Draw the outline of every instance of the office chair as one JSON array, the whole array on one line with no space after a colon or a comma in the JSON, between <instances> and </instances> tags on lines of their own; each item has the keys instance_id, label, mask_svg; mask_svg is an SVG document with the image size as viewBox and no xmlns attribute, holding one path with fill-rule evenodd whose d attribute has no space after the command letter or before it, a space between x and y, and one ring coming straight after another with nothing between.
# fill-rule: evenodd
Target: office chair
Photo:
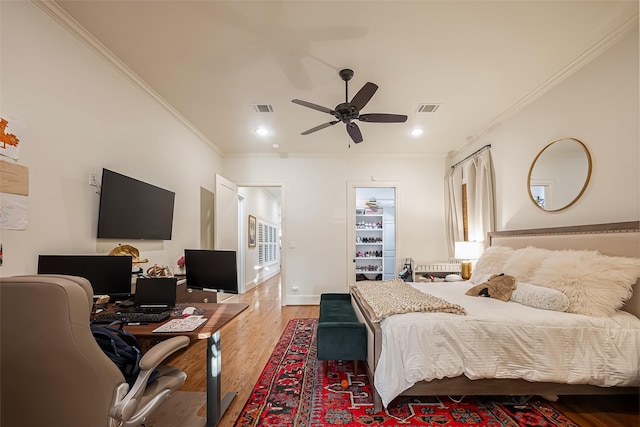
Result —
<instances>
[{"instance_id":1,"label":"office chair","mask_svg":"<svg viewBox=\"0 0 640 427\"><path fill-rule=\"evenodd\" d=\"M4 427L29 426L94 427L141 426L149 414L186 381L186 374L175 367L158 366L167 356L188 345L190 339L184 336L174 337L152 347L144 354L140 362L141 371L134 385L130 388L117 366L105 355L96 342L90 329L90 314L92 306L93 291L89 282L84 278L69 276L34 275L0 278L0 424ZM147 378L157 366L159 378L147 385Z\"/></svg>"}]
</instances>

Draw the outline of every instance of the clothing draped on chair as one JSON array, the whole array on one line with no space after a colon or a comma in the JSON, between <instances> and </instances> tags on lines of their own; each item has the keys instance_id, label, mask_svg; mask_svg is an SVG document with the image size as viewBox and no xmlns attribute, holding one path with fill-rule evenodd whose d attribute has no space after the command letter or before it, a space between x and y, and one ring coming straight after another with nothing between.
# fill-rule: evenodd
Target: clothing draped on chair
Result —
<instances>
[{"instance_id":1,"label":"clothing draped on chair","mask_svg":"<svg viewBox=\"0 0 640 427\"><path fill-rule=\"evenodd\" d=\"M449 255L454 256L454 242L464 240L485 242L485 247L488 243L486 237L488 232L495 230L495 198L493 170L490 146L485 146L466 159L452 166L445 179L445 206L446 232ZM467 228L465 237L465 226L463 204L463 199L466 195L466 220ZM466 192L463 193L463 185L466 185Z\"/></svg>"}]
</instances>

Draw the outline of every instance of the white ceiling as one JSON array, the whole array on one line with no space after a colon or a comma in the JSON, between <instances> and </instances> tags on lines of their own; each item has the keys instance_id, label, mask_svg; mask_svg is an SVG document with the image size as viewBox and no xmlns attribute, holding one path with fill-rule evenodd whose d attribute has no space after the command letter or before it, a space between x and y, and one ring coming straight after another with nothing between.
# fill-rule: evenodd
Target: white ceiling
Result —
<instances>
[{"instance_id":1,"label":"white ceiling","mask_svg":"<svg viewBox=\"0 0 640 427\"><path fill-rule=\"evenodd\" d=\"M441 156L458 149L523 106L591 58L627 30L637 25L638 1L204 1L60 1L56 3L70 15L226 155L254 153L303 154L358 154L379 153ZM345 87L337 72L344 67L356 71L349 87L349 99L369 80L380 87L361 113L383 112L409 115L406 124L359 123L365 142L349 147L350 140L342 123L302 137L299 133L333 119L330 115L291 103L294 97L330 108L345 101ZM416 113L419 103L441 103L436 113ZM255 113L252 104L272 104L274 113ZM271 133L265 138L253 133L258 126L267 126ZM412 137L409 133L415 126L425 130L421 137Z\"/></svg>"}]
</instances>

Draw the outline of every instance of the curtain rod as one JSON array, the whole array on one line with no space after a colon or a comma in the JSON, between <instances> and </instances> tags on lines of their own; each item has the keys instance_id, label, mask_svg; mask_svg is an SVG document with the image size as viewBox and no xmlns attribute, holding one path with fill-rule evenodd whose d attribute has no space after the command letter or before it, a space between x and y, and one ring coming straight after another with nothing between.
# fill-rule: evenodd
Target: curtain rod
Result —
<instances>
[{"instance_id":1,"label":"curtain rod","mask_svg":"<svg viewBox=\"0 0 640 427\"><path fill-rule=\"evenodd\" d=\"M453 169L462 163L471 158L475 156L484 150L491 147L491 144L487 144L466 157L450 167Z\"/></svg>"}]
</instances>

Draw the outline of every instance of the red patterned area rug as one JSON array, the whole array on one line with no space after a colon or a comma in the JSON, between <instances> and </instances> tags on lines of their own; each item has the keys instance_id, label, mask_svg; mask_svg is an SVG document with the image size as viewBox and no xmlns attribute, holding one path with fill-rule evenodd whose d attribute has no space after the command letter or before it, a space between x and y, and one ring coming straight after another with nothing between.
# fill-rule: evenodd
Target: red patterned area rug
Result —
<instances>
[{"instance_id":1,"label":"red patterned area rug","mask_svg":"<svg viewBox=\"0 0 640 427\"><path fill-rule=\"evenodd\" d=\"M293 319L289 323L274 350L234 427L265 426L288 426L311 427L340 426L382 426L453 426L495 427L502 426L544 426L577 427L573 422L564 416L543 400L535 397L524 403L515 402L506 397L477 398L467 397L460 399L445 397L399 397L380 413L373 413L371 387L365 374L355 375L352 362L329 362L329 374L325 375L322 362L316 361L316 339L317 319Z\"/></svg>"}]
</instances>

